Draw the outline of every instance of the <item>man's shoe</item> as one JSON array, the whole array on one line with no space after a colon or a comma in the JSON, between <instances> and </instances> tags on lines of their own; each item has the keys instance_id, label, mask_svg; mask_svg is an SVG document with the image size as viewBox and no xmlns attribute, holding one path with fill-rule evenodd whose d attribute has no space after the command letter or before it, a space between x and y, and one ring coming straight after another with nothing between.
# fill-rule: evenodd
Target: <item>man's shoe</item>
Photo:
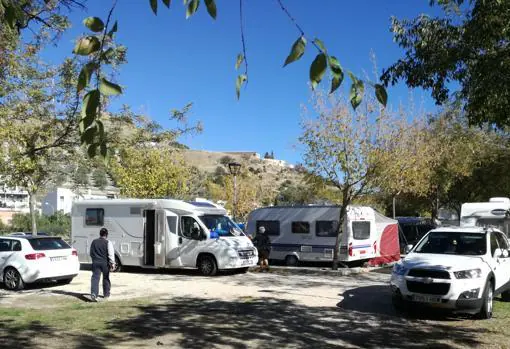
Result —
<instances>
[{"instance_id":1,"label":"man's shoe","mask_svg":"<svg viewBox=\"0 0 510 349\"><path fill-rule=\"evenodd\" d=\"M98 300L97 301L97 296L93 294L92 293L90 298L91 302L97 302Z\"/></svg>"}]
</instances>

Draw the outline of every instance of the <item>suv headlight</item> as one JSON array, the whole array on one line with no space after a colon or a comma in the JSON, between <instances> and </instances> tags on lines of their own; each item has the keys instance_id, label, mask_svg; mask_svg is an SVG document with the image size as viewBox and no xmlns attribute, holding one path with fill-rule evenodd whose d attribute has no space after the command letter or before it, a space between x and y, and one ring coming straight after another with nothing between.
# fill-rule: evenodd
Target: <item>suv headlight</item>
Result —
<instances>
[{"instance_id":1,"label":"suv headlight","mask_svg":"<svg viewBox=\"0 0 510 349\"><path fill-rule=\"evenodd\" d=\"M454 272L455 277L458 279L468 279L477 278L481 277L481 269L468 269L470 270L465 270Z\"/></svg>"},{"instance_id":2,"label":"suv headlight","mask_svg":"<svg viewBox=\"0 0 510 349\"><path fill-rule=\"evenodd\" d=\"M397 275L404 275L406 273L407 269L408 268L405 268L403 264L399 263L398 263L393 266L393 270L392 272Z\"/></svg>"}]
</instances>

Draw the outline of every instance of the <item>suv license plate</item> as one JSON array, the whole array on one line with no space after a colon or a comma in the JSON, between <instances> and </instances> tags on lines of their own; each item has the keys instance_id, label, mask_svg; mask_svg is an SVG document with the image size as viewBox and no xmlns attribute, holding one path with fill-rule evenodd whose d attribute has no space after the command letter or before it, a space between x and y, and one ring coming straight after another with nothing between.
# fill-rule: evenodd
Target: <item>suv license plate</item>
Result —
<instances>
[{"instance_id":1,"label":"suv license plate","mask_svg":"<svg viewBox=\"0 0 510 349\"><path fill-rule=\"evenodd\" d=\"M250 260L243 260L242 263L242 265L251 265L252 263L252 261Z\"/></svg>"},{"instance_id":2,"label":"suv license plate","mask_svg":"<svg viewBox=\"0 0 510 349\"><path fill-rule=\"evenodd\" d=\"M440 303L442 298L438 297L424 296L418 295L414 295L413 297L413 301L417 302L428 303Z\"/></svg>"}]
</instances>

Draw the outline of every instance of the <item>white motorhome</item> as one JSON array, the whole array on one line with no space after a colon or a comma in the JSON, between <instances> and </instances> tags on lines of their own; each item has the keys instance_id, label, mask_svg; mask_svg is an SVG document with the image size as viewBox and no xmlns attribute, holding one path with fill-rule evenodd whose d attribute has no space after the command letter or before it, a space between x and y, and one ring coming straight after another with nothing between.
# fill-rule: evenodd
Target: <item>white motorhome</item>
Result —
<instances>
[{"instance_id":1,"label":"white motorhome","mask_svg":"<svg viewBox=\"0 0 510 349\"><path fill-rule=\"evenodd\" d=\"M247 228L248 235L255 235L259 227L263 226L270 237L272 244L270 258L276 260L283 260L289 265L296 265L300 261L332 261L340 212L340 206L276 206L256 209L249 214ZM347 216L343 223L339 255L339 260L346 263L367 261L374 265L400 260L400 256L397 221L384 216L370 207L350 206L347 209Z\"/></svg>"},{"instance_id":2,"label":"white motorhome","mask_svg":"<svg viewBox=\"0 0 510 349\"><path fill-rule=\"evenodd\" d=\"M510 198L502 197L494 197L489 199L489 202L482 202L464 203L461 207L460 227L470 227L479 226L494 227L504 232L507 237L510 237Z\"/></svg>"},{"instance_id":3,"label":"white motorhome","mask_svg":"<svg viewBox=\"0 0 510 349\"><path fill-rule=\"evenodd\" d=\"M245 271L257 263L257 252L250 240L226 214L226 210L222 207L206 201L183 202L179 200L157 199L112 199L108 200L86 200L74 202L72 210L72 233L71 240L81 263L90 263L89 248L92 240L98 237L100 228L105 226L109 231L108 239L114 243L116 263L120 266L138 266L152 268L197 268L205 275L214 275L218 270L229 269L239 269Z\"/></svg>"}]
</instances>

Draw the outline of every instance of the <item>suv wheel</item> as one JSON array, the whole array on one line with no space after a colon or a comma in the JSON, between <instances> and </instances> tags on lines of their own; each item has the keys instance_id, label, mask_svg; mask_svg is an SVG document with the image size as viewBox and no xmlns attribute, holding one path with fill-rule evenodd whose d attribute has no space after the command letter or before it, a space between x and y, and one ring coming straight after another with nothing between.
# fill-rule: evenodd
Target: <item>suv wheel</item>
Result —
<instances>
[{"instance_id":1,"label":"suv wheel","mask_svg":"<svg viewBox=\"0 0 510 349\"><path fill-rule=\"evenodd\" d=\"M492 281L488 281L486 284L483 296L483 303L479 313L478 312L478 317L481 319L489 319L492 317L493 313L493 297L494 293L492 283Z\"/></svg>"}]
</instances>

